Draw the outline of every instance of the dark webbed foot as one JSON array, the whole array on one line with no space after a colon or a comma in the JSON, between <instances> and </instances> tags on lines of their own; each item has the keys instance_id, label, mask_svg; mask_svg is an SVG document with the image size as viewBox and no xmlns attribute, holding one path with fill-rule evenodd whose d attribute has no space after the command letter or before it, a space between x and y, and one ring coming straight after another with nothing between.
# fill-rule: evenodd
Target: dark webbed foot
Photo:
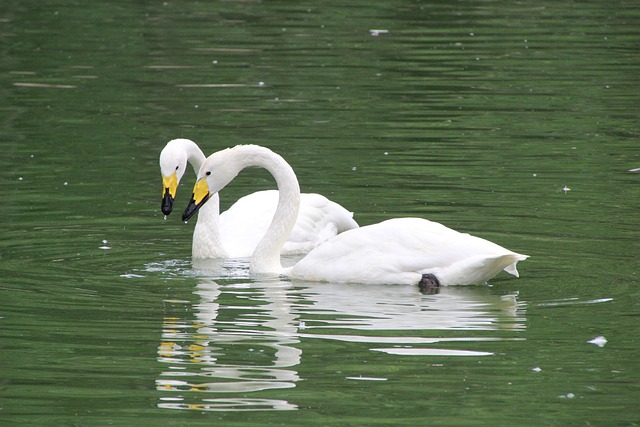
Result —
<instances>
[{"instance_id":1,"label":"dark webbed foot","mask_svg":"<svg viewBox=\"0 0 640 427\"><path fill-rule=\"evenodd\" d=\"M441 286L439 280L432 274L423 274L421 279L418 284L420 292L424 294L429 295L438 294Z\"/></svg>"}]
</instances>

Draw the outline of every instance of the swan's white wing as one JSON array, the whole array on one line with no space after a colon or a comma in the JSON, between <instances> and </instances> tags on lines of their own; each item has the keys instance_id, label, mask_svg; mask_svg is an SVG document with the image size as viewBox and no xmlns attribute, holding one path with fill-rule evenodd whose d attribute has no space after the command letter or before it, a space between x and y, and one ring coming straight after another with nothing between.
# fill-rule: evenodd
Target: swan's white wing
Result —
<instances>
[{"instance_id":1,"label":"swan's white wing","mask_svg":"<svg viewBox=\"0 0 640 427\"><path fill-rule=\"evenodd\" d=\"M243 197L237 201L227 210L220 215L220 231L225 248L231 258L247 257L251 256L257 244L264 235L274 215L278 199L278 192L274 190L256 192Z\"/></svg>"},{"instance_id":2,"label":"swan's white wing","mask_svg":"<svg viewBox=\"0 0 640 427\"><path fill-rule=\"evenodd\" d=\"M443 285L481 283L492 277L501 270L515 263L523 257L486 240L452 230L438 223L416 218L399 218L345 232L339 235L313 250L291 269L290 276L310 280L383 284L417 284L424 273L435 274Z\"/></svg>"},{"instance_id":3,"label":"swan's white wing","mask_svg":"<svg viewBox=\"0 0 640 427\"><path fill-rule=\"evenodd\" d=\"M353 214L340 205L332 201L321 195L313 193L302 193L301 199L300 211L295 225L282 251L283 254L300 254L309 252L317 246L334 237L338 234L354 228L358 228L358 224L353 220Z\"/></svg>"},{"instance_id":4,"label":"swan's white wing","mask_svg":"<svg viewBox=\"0 0 640 427\"><path fill-rule=\"evenodd\" d=\"M265 233L274 215L278 200L279 194L277 190L268 190L253 193L241 198L225 212L220 215L220 229L224 245L230 257L247 257L251 256L256 246ZM338 204L318 194L301 194L301 206L297 221L283 249L282 254L297 254L306 253L325 241L346 230L359 227L353 219L351 213Z\"/></svg>"}]
</instances>

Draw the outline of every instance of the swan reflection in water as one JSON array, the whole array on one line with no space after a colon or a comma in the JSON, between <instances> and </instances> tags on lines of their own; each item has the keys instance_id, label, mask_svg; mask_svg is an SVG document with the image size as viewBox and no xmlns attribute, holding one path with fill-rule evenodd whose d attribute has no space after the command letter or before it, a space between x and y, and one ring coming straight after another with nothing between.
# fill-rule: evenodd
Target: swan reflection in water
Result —
<instances>
[{"instance_id":1,"label":"swan reflection in water","mask_svg":"<svg viewBox=\"0 0 640 427\"><path fill-rule=\"evenodd\" d=\"M191 306L190 301L166 300L167 308L163 324L162 341L158 350L158 361L169 365L156 382L158 390L180 392L162 397L158 407L172 409L221 410L294 410L298 407L283 400L239 397L251 392L294 387L299 378L297 371L290 369L300 364L301 351L293 345L299 343L296 315L292 309L289 294L290 283L277 281L256 285L243 280L221 286L213 280L204 280L193 290L199 300ZM206 392L198 396L193 392Z\"/></svg>"},{"instance_id":2,"label":"swan reflection in water","mask_svg":"<svg viewBox=\"0 0 640 427\"><path fill-rule=\"evenodd\" d=\"M479 336L455 337L429 336L429 331L455 330L482 331L524 330L524 308L515 294L494 295L488 287L444 287L438 295L421 295L416 287L293 282L275 277L266 277L260 280L251 279L243 262L227 262L201 261L189 273L201 278L193 291L194 301L167 298L161 343L158 350L158 360L167 366L157 381L157 389L168 392L160 398L159 407L170 409L191 409L203 411L278 410L296 410L298 406L285 400L248 397L251 393L269 390L293 388L300 379L296 367L302 362L302 351L297 347L301 340L316 339L371 343L370 351L384 352L392 356L489 356L492 352L442 348L448 343L466 342L465 346L472 346L474 342L497 341L514 338ZM345 331L336 335L336 329Z\"/></svg>"}]
</instances>

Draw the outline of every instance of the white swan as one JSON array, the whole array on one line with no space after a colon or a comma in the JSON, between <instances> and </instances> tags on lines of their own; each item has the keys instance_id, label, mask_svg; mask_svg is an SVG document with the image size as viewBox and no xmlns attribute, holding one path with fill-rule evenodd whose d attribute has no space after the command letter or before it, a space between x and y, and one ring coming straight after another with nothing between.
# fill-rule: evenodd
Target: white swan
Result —
<instances>
[{"instance_id":1,"label":"white swan","mask_svg":"<svg viewBox=\"0 0 640 427\"><path fill-rule=\"evenodd\" d=\"M278 190L269 190L256 192L241 198L225 212L219 215L219 198L217 193L212 194L207 205L201 209L194 231L191 255L195 258L234 258L249 257L266 231L275 212L278 198ZM306 253L323 242L341 232L359 226L353 219L353 214L334 202L319 194L303 194L301 213L283 249L284 254L301 254ZM162 212L167 216L172 212L178 185L189 163L197 173L206 157L196 143L187 139L174 139L165 146L160 155L160 165L163 182Z\"/></svg>"},{"instance_id":2,"label":"white swan","mask_svg":"<svg viewBox=\"0 0 640 427\"><path fill-rule=\"evenodd\" d=\"M295 221L300 201L300 191L295 174L283 158L266 148L253 145L242 145L214 153L205 161L198 174L198 179L194 188L194 196L182 218L187 219L206 202L209 197L222 189L244 168L254 166L266 168L275 178L280 194L277 209L269 228L252 256L250 268L253 273L276 273L303 280L373 284L417 284L427 289L436 288L442 285L461 285L483 283L503 270L517 277L516 264L528 256L515 253L486 240L456 231L434 222L418 218L399 218L347 231L327 241L310 252L295 265L286 269L280 264L280 251Z\"/></svg>"}]
</instances>

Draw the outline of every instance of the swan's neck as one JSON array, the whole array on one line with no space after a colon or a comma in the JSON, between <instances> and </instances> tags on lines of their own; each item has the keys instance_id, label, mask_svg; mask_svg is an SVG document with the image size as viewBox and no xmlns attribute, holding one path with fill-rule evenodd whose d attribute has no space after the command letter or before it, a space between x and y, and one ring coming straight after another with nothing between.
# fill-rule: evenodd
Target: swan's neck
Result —
<instances>
[{"instance_id":1,"label":"swan's neck","mask_svg":"<svg viewBox=\"0 0 640 427\"><path fill-rule=\"evenodd\" d=\"M200 209L194 229L192 244L192 258L227 258L227 253L223 245L220 231L219 208L219 194L212 195L208 202ZM180 139L179 142L187 156L187 161L193 168L197 176L200 168L206 159L205 155L196 143L187 139Z\"/></svg>"},{"instance_id":2,"label":"swan's neck","mask_svg":"<svg viewBox=\"0 0 640 427\"><path fill-rule=\"evenodd\" d=\"M239 146L237 151L240 156L239 163L242 169L249 167L261 167L267 169L275 179L279 192L279 198L275 214L270 225L261 241L257 245L252 257L250 265L250 270L255 273L281 273L283 269L280 260L280 253L296 222L300 206L300 190L296 176L292 168L282 157L263 147L255 146Z\"/></svg>"},{"instance_id":3,"label":"swan's neck","mask_svg":"<svg viewBox=\"0 0 640 427\"><path fill-rule=\"evenodd\" d=\"M202 151L196 143L190 140L186 139L181 139L180 142L187 155L187 159L188 163L192 166L197 176L200 168L205 161L206 157Z\"/></svg>"},{"instance_id":4,"label":"swan's neck","mask_svg":"<svg viewBox=\"0 0 640 427\"><path fill-rule=\"evenodd\" d=\"M220 231L219 204L219 200L218 193L214 193L199 211L193 234L192 249L192 257L196 259L203 258L228 258L228 253L224 247Z\"/></svg>"}]
</instances>

